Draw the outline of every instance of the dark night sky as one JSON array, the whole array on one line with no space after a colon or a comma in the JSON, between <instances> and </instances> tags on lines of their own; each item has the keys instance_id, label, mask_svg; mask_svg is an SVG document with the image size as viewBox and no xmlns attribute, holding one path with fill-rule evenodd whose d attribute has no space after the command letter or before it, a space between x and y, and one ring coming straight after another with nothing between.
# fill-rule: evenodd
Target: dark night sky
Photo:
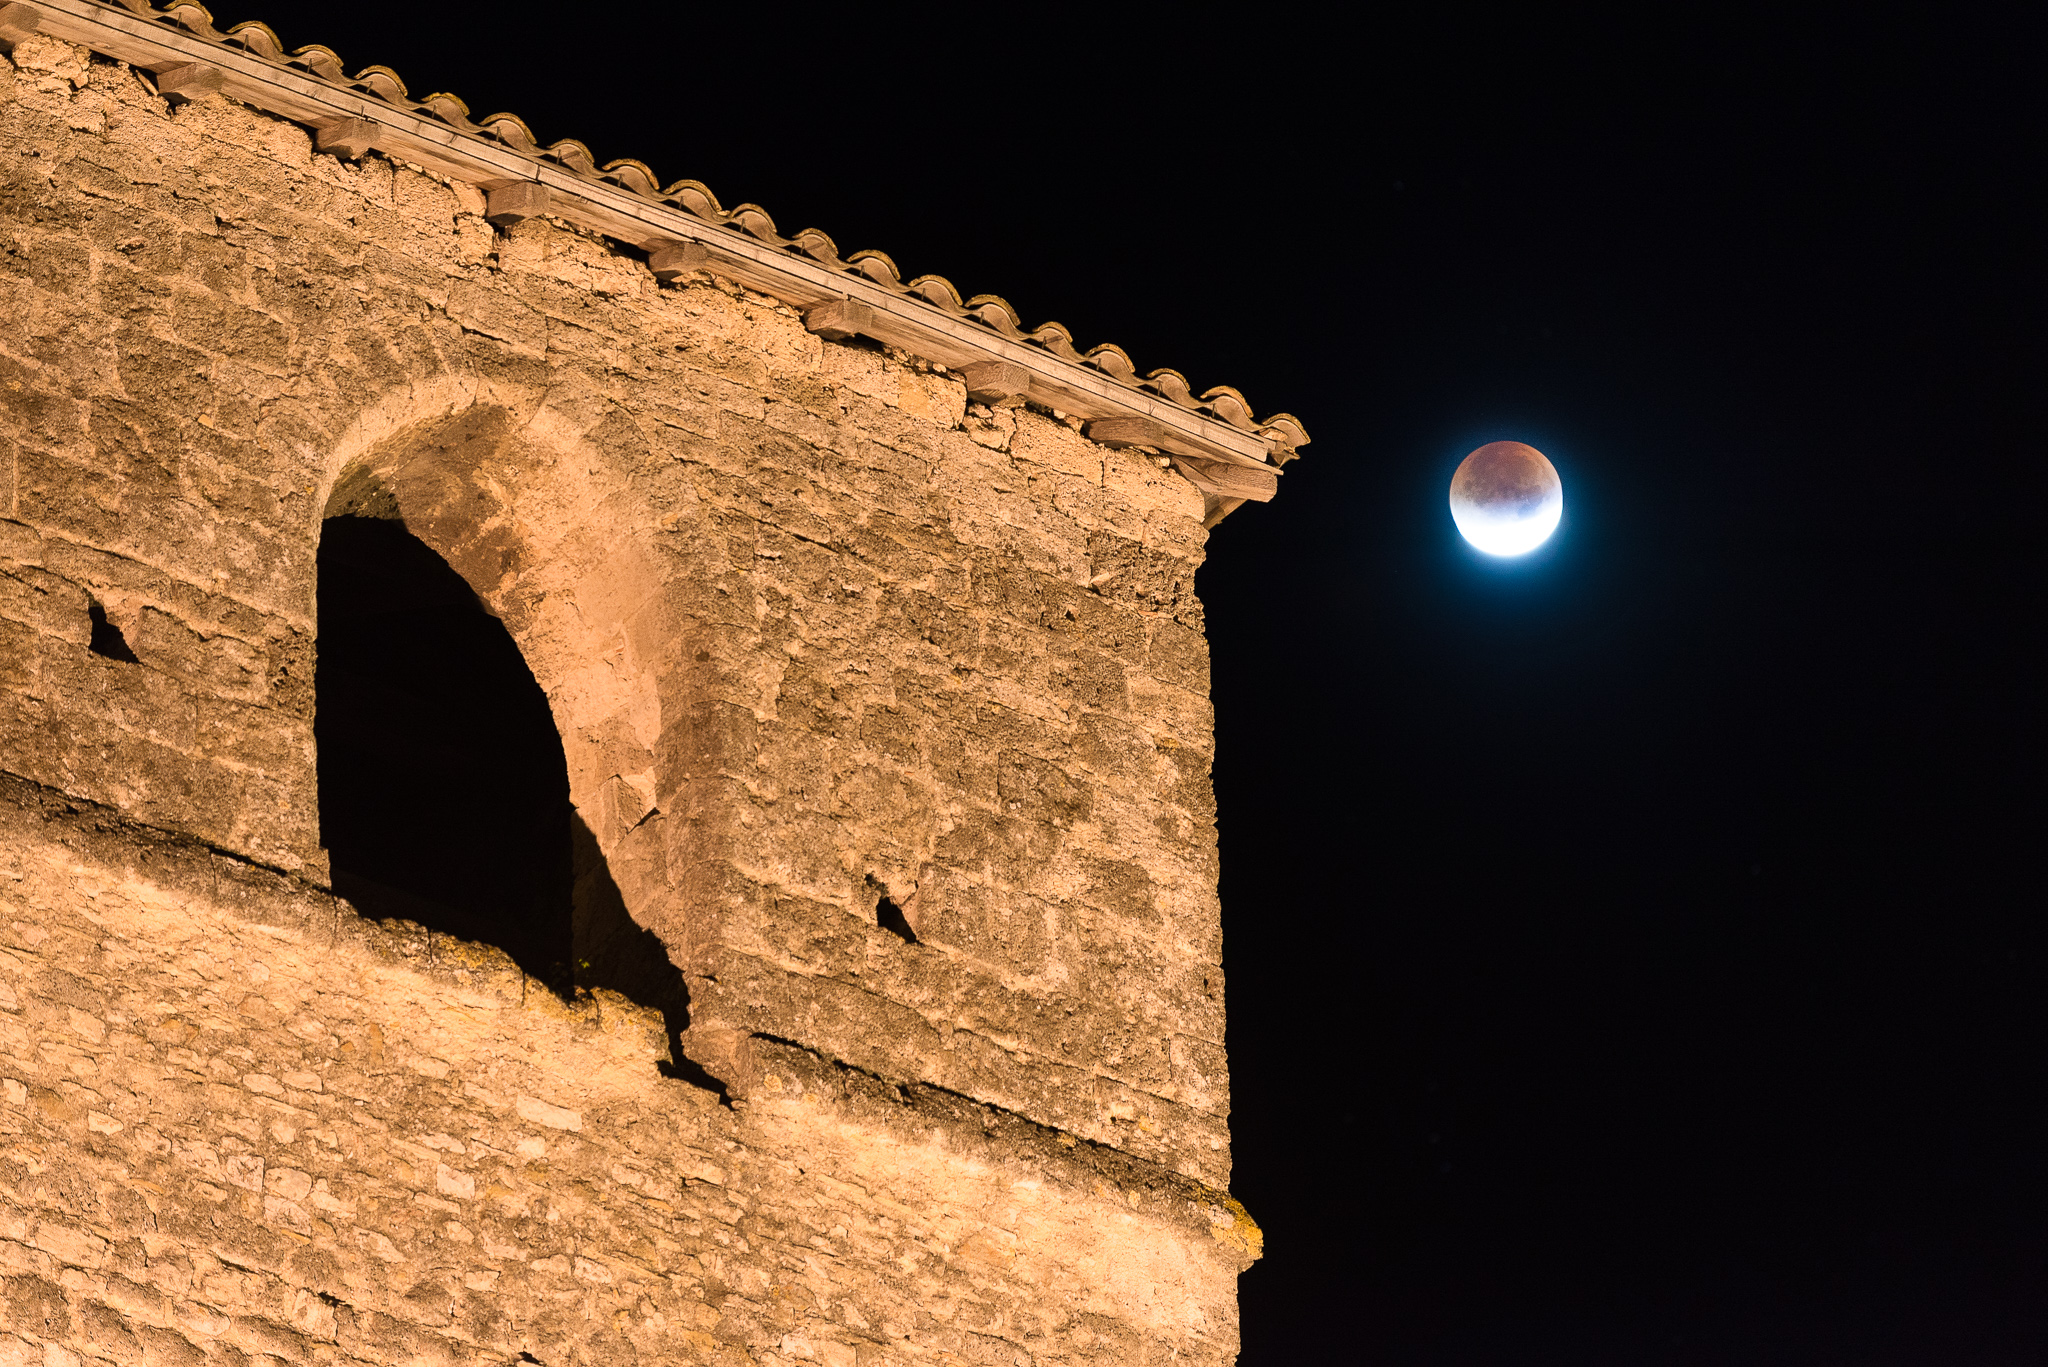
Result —
<instances>
[{"instance_id":1,"label":"dark night sky","mask_svg":"<svg viewBox=\"0 0 2048 1367\"><path fill-rule=\"evenodd\" d=\"M1217 532L1202 580L1214 644L1238 1192L1267 1230L1269 1256L1243 1279L1245 1364L2035 1364L2048 1360L2039 683L2031 658L2044 432L2040 95L2018 10L1631 13L1501 16L1431 5L1396 20L1284 7L865 7L823 15L761 6L440 7L378 1L220 0L218 19L266 18L290 45L315 41L532 126L765 205L786 232L808 224L1075 330L1303 418L1314 439L1273 505L1243 509ZM1565 527L1526 561L1486 564L1455 538L1443 492L1464 451L1509 436L1544 449L1566 480Z\"/></svg>"}]
</instances>

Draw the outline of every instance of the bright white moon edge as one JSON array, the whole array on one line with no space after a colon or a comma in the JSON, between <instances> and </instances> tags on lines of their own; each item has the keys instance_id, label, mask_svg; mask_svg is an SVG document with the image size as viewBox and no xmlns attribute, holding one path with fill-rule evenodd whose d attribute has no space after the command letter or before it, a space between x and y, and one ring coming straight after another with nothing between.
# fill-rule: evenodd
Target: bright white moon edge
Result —
<instances>
[{"instance_id":1,"label":"bright white moon edge","mask_svg":"<svg viewBox=\"0 0 2048 1367\"><path fill-rule=\"evenodd\" d=\"M1549 500L1526 516L1519 518L1490 515L1478 508L1452 502L1451 511L1458 529L1468 542L1483 553L1501 557L1517 556L1531 551L1546 541L1560 524L1563 507L1562 497Z\"/></svg>"}]
</instances>

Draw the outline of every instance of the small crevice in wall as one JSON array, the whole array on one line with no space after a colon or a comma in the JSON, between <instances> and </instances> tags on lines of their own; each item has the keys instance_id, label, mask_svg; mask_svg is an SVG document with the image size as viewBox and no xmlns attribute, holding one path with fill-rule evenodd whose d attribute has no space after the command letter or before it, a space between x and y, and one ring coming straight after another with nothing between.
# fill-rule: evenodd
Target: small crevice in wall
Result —
<instances>
[{"instance_id":1,"label":"small crevice in wall","mask_svg":"<svg viewBox=\"0 0 2048 1367\"><path fill-rule=\"evenodd\" d=\"M904 909L893 900L877 879L870 875L867 881L869 885L877 894L875 913L877 926L909 944L920 944L919 938Z\"/></svg>"},{"instance_id":2,"label":"small crevice in wall","mask_svg":"<svg viewBox=\"0 0 2048 1367\"><path fill-rule=\"evenodd\" d=\"M719 1105L729 1110L735 1109L731 1093L726 1083L710 1073L700 1064L686 1057L678 1040L672 1030L671 1040L672 1061L658 1065L662 1076L683 1082L691 1086L714 1093Z\"/></svg>"},{"instance_id":3,"label":"small crevice in wall","mask_svg":"<svg viewBox=\"0 0 2048 1367\"><path fill-rule=\"evenodd\" d=\"M141 663L118 626L109 619L103 606L97 601L91 601L88 610L90 625L89 651L94 654L110 660L131 664Z\"/></svg>"}]
</instances>

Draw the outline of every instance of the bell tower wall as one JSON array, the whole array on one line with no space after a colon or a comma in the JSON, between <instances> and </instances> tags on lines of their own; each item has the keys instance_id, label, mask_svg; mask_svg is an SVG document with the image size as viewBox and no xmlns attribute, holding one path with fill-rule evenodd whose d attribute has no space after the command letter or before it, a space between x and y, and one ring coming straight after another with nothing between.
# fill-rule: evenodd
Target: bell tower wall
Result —
<instances>
[{"instance_id":1,"label":"bell tower wall","mask_svg":"<svg viewBox=\"0 0 2048 1367\"><path fill-rule=\"evenodd\" d=\"M127 64L31 31L0 62L0 1361L1119 1363L1234 1361L1236 1274L1257 1255L1258 1231L1232 1199L1206 647L1194 584L1214 503L1156 450L1089 439L1080 420L1034 402L973 403L957 370L870 339L827 340L794 307L703 264L659 280L640 251L548 214L493 225L484 188L382 154L320 155L307 128L212 92L174 100ZM490 946L366 916L334 892L319 830L316 559L326 519L390 518L442 557L508 631L554 715L574 804L636 925L650 932L688 992L681 1017L602 989L563 998Z\"/></svg>"}]
</instances>

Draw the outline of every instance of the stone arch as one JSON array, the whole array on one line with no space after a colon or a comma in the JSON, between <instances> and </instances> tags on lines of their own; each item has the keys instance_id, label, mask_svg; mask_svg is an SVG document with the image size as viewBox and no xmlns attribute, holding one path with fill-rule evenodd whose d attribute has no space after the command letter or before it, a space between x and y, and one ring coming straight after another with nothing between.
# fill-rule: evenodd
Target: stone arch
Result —
<instances>
[{"instance_id":1,"label":"stone arch","mask_svg":"<svg viewBox=\"0 0 2048 1367\"><path fill-rule=\"evenodd\" d=\"M631 975L674 970L650 961L656 946L631 932L635 927L680 950L689 927L669 870L657 758L665 715L679 704L663 695L681 686L684 645L667 594L675 568L653 545L654 519L630 481L633 472L619 456L586 439L581 426L532 395L476 388L452 379L365 407L333 452L320 514L395 520L454 569L509 634L545 695L564 749L571 804L608 871L629 923L605 941L588 945L609 985L632 993Z\"/></svg>"}]
</instances>

